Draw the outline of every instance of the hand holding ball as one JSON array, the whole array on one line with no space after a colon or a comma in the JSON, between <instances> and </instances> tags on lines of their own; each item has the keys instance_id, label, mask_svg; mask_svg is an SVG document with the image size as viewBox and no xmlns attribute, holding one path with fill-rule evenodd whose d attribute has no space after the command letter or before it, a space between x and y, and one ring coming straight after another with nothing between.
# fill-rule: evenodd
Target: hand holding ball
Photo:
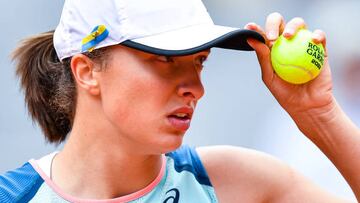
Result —
<instances>
[{"instance_id":1,"label":"hand holding ball","mask_svg":"<svg viewBox=\"0 0 360 203\"><path fill-rule=\"evenodd\" d=\"M324 49L322 44L315 44L312 40L312 32L303 29L298 31L296 35L292 39L287 39L281 35L275 42L272 48L271 53L271 57L272 65L277 75L282 79L290 83L295 84L302 84L307 82L313 79L318 76L323 66L324 62Z\"/></svg>"}]
</instances>

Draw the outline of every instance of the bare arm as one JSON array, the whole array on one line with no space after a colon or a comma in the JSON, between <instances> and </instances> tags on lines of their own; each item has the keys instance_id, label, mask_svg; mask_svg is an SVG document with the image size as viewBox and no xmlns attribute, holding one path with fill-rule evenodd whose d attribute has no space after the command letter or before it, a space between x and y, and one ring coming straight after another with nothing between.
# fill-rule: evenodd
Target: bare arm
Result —
<instances>
[{"instance_id":1,"label":"bare arm","mask_svg":"<svg viewBox=\"0 0 360 203\"><path fill-rule=\"evenodd\" d=\"M317 186L288 166L280 161L270 156L263 153L248 149L226 146L216 146L212 147L206 147L198 148L197 150L206 169L220 202L232 203L243 202L255 203L262 202L282 202L286 203L291 202L323 202L332 203L349 202L328 193Z\"/></svg>"},{"instance_id":2,"label":"bare arm","mask_svg":"<svg viewBox=\"0 0 360 203\"><path fill-rule=\"evenodd\" d=\"M293 115L292 116L299 128L313 143L317 145L334 164L349 184L359 201L360 201L360 177L359 173L360 169L360 132L357 126L349 119L336 102L335 102L325 110L314 109L310 111L322 111L320 112L303 112Z\"/></svg>"},{"instance_id":3,"label":"bare arm","mask_svg":"<svg viewBox=\"0 0 360 203\"><path fill-rule=\"evenodd\" d=\"M299 128L334 164L344 177L351 187L357 198L360 202L360 176L357 174L360 169L360 131L345 114L337 103L332 92L332 81L330 68L327 55L325 58L324 66L319 76L311 82L301 85L292 85L281 80L274 72L271 65L270 56L270 49L274 40L281 34L290 39L299 29L307 26L301 18L295 18L285 25L284 20L281 15L277 13L272 13L268 18L266 24L266 29L264 32L257 24L248 24L247 28L257 31L267 37L268 41L266 45L254 40L249 40L250 45L255 49L261 68L263 81L270 91L280 104L288 113L296 123ZM325 33L320 30L315 30L313 38L314 43L322 43L326 48L326 40ZM276 33L273 37L268 33Z\"/></svg>"}]
</instances>

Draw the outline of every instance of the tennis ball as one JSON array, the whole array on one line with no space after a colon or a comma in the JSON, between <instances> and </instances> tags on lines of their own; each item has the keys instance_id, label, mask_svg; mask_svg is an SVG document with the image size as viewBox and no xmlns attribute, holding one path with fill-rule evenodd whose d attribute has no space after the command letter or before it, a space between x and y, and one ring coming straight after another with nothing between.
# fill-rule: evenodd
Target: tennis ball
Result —
<instances>
[{"instance_id":1,"label":"tennis ball","mask_svg":"<svg viewBox=\"0 0 360 203\"><path fill-rule=\"evenodd\" d=\"M312 34L309 30L301 29L291 39L287 39L281 35L275 42L272 48L271 53L271 57L272 65L277 75L284 80L290 83L295 84L302 84L307 82L313 79L318 76L323 66L324 62L324 49L322 44L315 44L312 40Z\"/></svg>"}]
</instances>

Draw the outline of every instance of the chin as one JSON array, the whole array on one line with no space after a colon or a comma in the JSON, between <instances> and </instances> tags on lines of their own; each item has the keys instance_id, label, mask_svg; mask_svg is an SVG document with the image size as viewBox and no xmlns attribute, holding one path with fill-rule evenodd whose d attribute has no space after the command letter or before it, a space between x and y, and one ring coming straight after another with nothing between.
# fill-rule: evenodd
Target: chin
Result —
<instances>
[{"instance_id":1,"label":"chin","mask_svg":"<svg viewBox=\"0 0 360 203\"><path fill-rule=\"evenodd\" d=\"M183 143L184 132L176 132L178 133L173 133L170 135L168 134L163 136L162 138L164 138L160 144L159 149L161 149L161 153L167 153L175 150L179 148Z\"/></svg>"}]
</instances>

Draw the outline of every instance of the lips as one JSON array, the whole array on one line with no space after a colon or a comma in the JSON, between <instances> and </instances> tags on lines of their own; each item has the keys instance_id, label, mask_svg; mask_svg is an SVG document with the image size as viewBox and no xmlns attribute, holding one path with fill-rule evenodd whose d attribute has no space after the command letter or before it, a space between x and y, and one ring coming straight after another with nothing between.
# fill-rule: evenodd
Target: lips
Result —
<instances>
[{"instance_id":1,"label":"lips","mask_svg":"<svg viewBox=\"0 0 360 203\"><path fill-rule=\"evenodd\" d=\"M167 116L169 122L171 126L177 130L181 131L185 131L189 129L191 120L193 113L193 108L186 106L185 106L175 110Z\"/></svg>"}]
</instances>

